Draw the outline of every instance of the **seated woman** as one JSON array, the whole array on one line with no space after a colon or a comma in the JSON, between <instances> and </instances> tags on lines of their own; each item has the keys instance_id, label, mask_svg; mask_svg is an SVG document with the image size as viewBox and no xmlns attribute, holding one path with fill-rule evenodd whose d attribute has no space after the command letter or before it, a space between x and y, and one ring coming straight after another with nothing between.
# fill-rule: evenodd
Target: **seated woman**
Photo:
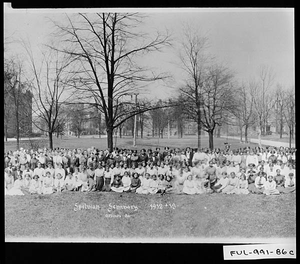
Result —
<instances>
[{"instance_id":1,"label":"seated woman","mask_svg":"<svg viewBox=\"0 0 300 264\"><path fill-rule=\"evenodd\" d=\"M191 170L190 172L189 167L185 166L187 167L185 167L180 171L181 172L177 174L175 178L175 183L177 190L178 188L178 193L181 193L183 188L184 181L188 178L189 175L192 175Z\"/></svg>"},{"instance_id":2,"label":"seated woman","mask_svg":"<svg viewBox=\"0 0 300 264\"><path fill-rule=\"evenodd\" d=\"M249 185L248 189L251 193L258 194L263 194L264 190L264 184L266 181L266 173L265 173L262 171L260 171L255 179L255 181L253 185Z\"/></svg>"},{"instance_id":3,"label":"seated woman","mask_svg":"<svg viewBox=\"0 0 300 264\"><path fill-rule=\"evenodd\" d=\"M14 184L13 187L8 190L7 190L5 194L8 195L24 195L24 194L21 189L23 188L23 184L22 175L19 175L18 179L15 182L14 180Z\"/></svg>"},{"instance_id":4,"label":"seated woman","mask_svg":"<svg viewBox=\"0 0 300 264\"><path fill-rule=\"evenodd\" d=\"M141 185L141 179L140 181L139 176L137 172L135 172L134 174L133 172L133 177L131 178L131 182L129 190L131 192L136 192L136 191Z\"/></svg>"},{"instance_id":5,"label":"seated woman","mask_svg":"<svg viewBox=\"0 0 300 264\"><path fill-rule=\"evenodd\" d=\"M229 183L229 179L226 171L223 171L221 175L221 177L212 188L213 191L216 192L220 193L228 184Z\"/></svg>"},{"instance_id":6,"label":"seated woman","mask_svg":"<svg viewBox=\"0 0 300 264\"><path fill-rule=\"evenodd\" d=\"M7 192L9 190L13 187L14 183L14 177L12 173L12 171L7 168L5 170L5 188Z\"/></svg>"},{"instance_id":7,"label":"seated woman","mask_svg":"<svg viewBox=\"0 0 300 264\"><path fill-rule=\"evenodd\" d=\"M130 190L131 180L130 176L129 178L129 173L128 171L124 171L124 174L122 178L123 187L123 191L126 192Z\"/></svg>"},{"instance_id":8,"label":"seated woman","mask_svg":"<svg viewBox=\"0 0 300 264\"><path fill-rule=\"evenodd\" d=\"M73 178L74 176L74 182L75 186L74 191L79 191L81 189L82 183L82 182L80 178L79 169L78 167L74 167Z\"/></svg>"},{"instance_id":9,"label":"seated woman","mask_svg":"<svg viewBox=\"0 0 300 264\"><path fill-rule=\"evenodd\" d=\"M192 177L191 173L185 181L184 181L182 193L192 195L192 194L196 194L197 193L197 189L195 183L192 178Z\"/></svg>"},{"instance_id":10,"label":"seated woman","mask_svg":"<svg viewBox=\"0 0 300 264\"><path fill-rule=\"evenodd\" d=\"M276 183L276 187L279 192L284 192L284 187L285 179L284 175L281 174L281 170L279 169L276 170L276 176L275 174L274 180Z\"/></svg>"},{"instance_id":11,"label":"seated woman","mask_svg":"<svg viewBox=\"0 0 300 264\"><path fill-rule=\"evenodd\" d=\"M61 192L64 188L64 179L62 175L60 174L62 173L58 173L56 174L55 175L54 184L54 188L57 192Z\"/></svg>"},{"instance_id":12,"label":"seated woman","mask_svg":"<svg viewBox=\"0 0 300 264\"><path fill-rule=\"evenodd\" d=\"M163 174L159 174L158 177L158 193L164 193L166 188L166 183L165 178Z\"/></svg>"},{"instance_id":13,"label":"seated woman","mask_svg":"<svg viewBox=\"0 0 300 264\"><path fill-rule=\"evenodd\" d=\"M104 175L104 185L102 190L105 192L107 192L111 191L111 185L113 181L113 171L108 167L110 166L106 166L105 168Z\"/></svg>"},{"instance_id":14,"label":"seated woman","mask_svg":"<svg viewBox=\"0 0 300 264\"><path fill-rule=\"evenodd\" d=\"M89 190L88 179L88 175L86 169L86 168L83 164L81 167L80 165L79 179L81 182L82 183L81 188L81 192L87 192Z\"/></svg>"},{"instance_id":15,"label":"seated woman","mask_svg":"<svg viewBox=\"0 0 300 264\"><path fill-rule=\"evenodd\" d=\"M123 186L122 180L120 174L116 175L116 176L111 185L111 190L115 192L119 192L119 193L123 192L124 189Z\"/></svg>"},{"instance_id":16,"label":"seated woman","mask_svg":"<svg viewBox=\"0 0 300 264\"><path fill-rule=\"evenodd\" d=\"M53 192L54 181L53 177L51 173L52 172L48 170L46 173L46 176L43 182L42 189L42 193L45 194L52 194Z\"/></svg>"},{"instance_id":17,"label":"seated woman","mask_svg":"<svg viewBox=\"0 0 300 264\"><path fill-rule=\"evenodd\" d=\"M32 181L31 179L29 190L30 194L41 194L41 185L39 180L39 176L38 175L34 175Z\"/></svg>"},{"instance_id":18,"label":"seated woman","mask_svg":"<svg viewBox=\"0 0 300 264\"><path fill-rule=\"evenodd\" d=\"M145 173L145 177L142 182L140 187L136 190L136 193L141 194L147 194L149 193L150 181L151 181L149 173Z\"/></svg>"},{"instance_id":19,"label":"seated woman","mask_svg":"<svg viewBox=\"0 0 300 264\"><path fill-rule=\"evenodd\" d=\"M69 191L73 191L76 187L75 179L72 174L73 173L68 173L64 182L65 189Z\"/></svg>"},{"instance_id":20,"label":"seated woman","mask_svg":"<svg viewBox=\"0 0 300 264\"><path fill-rule=\"evenodd\" d=\"M95 182L96 180L95 186L95 190L98 191L102 191L102 190L104 183L104 175L105 169L103 167L101 162L98 162L98 166L95 171Z\"/></svg>"},{"instance_id":21,"label":"seated woman","mask_svg":"<svg viewBox=\"0 0 300 264\"><path fill-rule=\"evenodd\" d=\"M247 181L245 173L241 173L239 181L238 188L236 191L237 194L249 194L248 185L248 181Z\"/></svg>"},{"instance_id":22,"label":"seated woman","mask_svg":"<svg viewBox=\"0 0 300 264\"><path fill-rule=\"evenodd\" d=\"M236 176L235 172L231 172L230 175L230 177L227 185L222 191L222 193L229 194L235 194L237 191L239 184L239 180Z\"/></svg>"},{"instance_id":23,"label":"seated woman","mask_svg":"<svg viewBox=\"0 0 300 264\"><path fill-rule=\"evenodd\" d=\"M30 175L31 174L26 174L24 179L23 180L23 190L28 192L29 191L30 183L32 179Z\"/></svg>"},{"instance_id":24,"label":"seated woman","mask_svg":"<svg viewBox=\"0 0 300 264\"><path fill-rule=\"evenodd\" d=\"M151 194L155 194L157 193L159 189L158 188L158 184L157 177L154 173L152 176L152 180L150 181L149 188L149 193Z\"/></svg>"},{"instance_id":25,"label":"seated woman","mask_svg":"<svg viewBox=\"0 0 300 264\"><path fill-rule=\"evenodd\" d=\"M291 193L295 192L295 178L294 173L290 172L286 178L285 181L285 188L281 191L284 193Z\"/></svg>"},{"instance_id":26,"label":"seated woman","mask_svg":"<svg viewBox=\"0 0 300 264\"><path fill-rule=\"evenodd\" d=\"M263 193L267 195L277 195L281 193L276 189L276 182L272 179L275 178L271 175L268 176L268 181L265 181L264 185L264 189Z\"/></svg>"},{"instance_id":27,"label":"seated woman","mask_svg":"<svg viewBox=\"0 0 300 264\"><path fill-rule=\"evenodd\" d=\"M208 181L204 179L201 176L197 175L194 177L194 181L197 193L196 191L197 194L202 194L207 192L207 190L204 186L204 184Z\"/></svg>"}]
</instances>

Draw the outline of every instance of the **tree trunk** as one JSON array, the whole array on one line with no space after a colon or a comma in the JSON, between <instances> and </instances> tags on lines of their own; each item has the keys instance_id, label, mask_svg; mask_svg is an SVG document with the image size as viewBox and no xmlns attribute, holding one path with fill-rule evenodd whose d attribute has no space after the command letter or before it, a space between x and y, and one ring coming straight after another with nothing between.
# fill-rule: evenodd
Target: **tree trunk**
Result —
<instances>
[{"instance_id":1,"label":"tree trunk","mask_svg":"<svg viewBox=\"0 0 300 264\"><path fill-rule=\"evenodd\" d=\"M141 138L143 138L143 124L141 122L141 128L140 126L141 132Z\"/></svg>"},{"instance_id":2,"label":"tree trunk","mask_svg":"<svg viewBox=\"0 0 300 264\"><path fill-rule=\"evenodd\" d=\"M240 142L243 142L243 127L242 126L238 127L240 128Z\"/></svg>"},{"instance_id":3,"label":"tree trunk","mask_svg":"<svg viewBox=\"0 0 300 264\"><path fill-rule=\"evenodd\" d=\"M101 112L99 115L99 138L101 138Z\"/></svg>"},{"instance_id":4,"label":"tree trunk","mask_svg":"<svg viewBox=\"0 0 300 264\"><path fill-rule=\"evenodd\" d=\"M261 148L261 127L258 132L259 148L260 146Z\"/></svg>"},{"instance_id":5,"label":"tree trunk","mask_svg":"<svg viewBox=\"0 0 300 264\"><path fill-rule=\"evenodd\" d=\"M217 133L217 137L220 138L221 136L221 126L218 126Z\"/></svg>"},{"instance_id":6,"label":"tree trunk","mask_svg":"<svg viewBox=\"0 0 300 264\"><path fill-rule=\"evenodd\" d=\"M48 132L49 142L49 147L52 151L53 147L53 136L52 132Z\"/></svg>"},{"instance_id":7,"label":"tree trunk","mask_svg":"<svg viewBox=\"0 0 300 264\"><path fill-rule=\"evenodd\" d=\"M199 122L199 118L198 116L197 131L197 147L200 148L201 148L201 123Z\"/></svg>"},{"instance_id":8,"label":"tree trunk","mask_svg":"<svg viewBox=\"0 0 300 264\"><path fill-rule=\"evenodd\" d=\"M6 143L8 140L7 135L8 127L9 126L5 125L5 139Z\"/></svg>"},{"instance_id":9,"label":"tree trunk","mask_svg":"<svg viewBox=\"0 0 300 264\"><path fill-rule=\"evenodd\" d=\"M280 121L280 132L279 130L280 134L280 140L282 138L283 134L283 121L281 116Z\"/></svg>"},{"instance_id":10,"label":"tree trunk","mask_svg":"<svg viewBox=\"0 0 300 264\"><path fill-rule=\"evenodd\" d=\"M209 138L209 146L210 150L213 150L214 146L213 141L213 134L214 130L210 130L209 132L208 130Z\"/></svg>"},{"instance_id":11,"label":"tree trunk","mask_svg":"<svg viewBox=\"0 0 300 264\"><path fill-rule=\"evenodd\" d=\"M113 129L111 127L107 127L107 145L110 152L114 151L113 150Z\"/></svg>"},{"instance_id":12,"label":"tree trunk","mask_svg":"<svg viewBox=\"0 0 300 264\"><path fill-rule=\"evenodd\" d=\"M120 125L119 130L119 138L122 138L122 127Z\"/></svg>"},{"instance_id":13,"label":"tree trunk","mask_svg":"<svg viewBox=\"0 0 300 264\"><path fill-rule=\"evenodd\" d=\"M181 124L180 129L180 138L184 137L183 136L183 126Z\"/></svg>"},{"instance_id":14,"label":"tree trunk","mask_svg":"<svg viewBox=\"0 0 300 264\"><path fill-rule=\"evenodd\" d=\"M245 143L248 143L248 125L246 125L245 128Z\"/></svg>"},{"instance_id":15,"label":"tree trunk","mask_svg":"<svg viewBox=\"0 0 300 264\"><path fill-rule=\"evenodd\" d=\"M164 130L162 128L161 133L161 138L163 138L163 132Z\"/></svg>"},{"instance_id":16,"label":"tree trunk","mask_svg":"<svg viewBox=\"0 0 300 264\"><path fill-rule=\"evenodd\" d=\"M291 148L292 138L292 128L290 128L289 131L289 148Z\"/></svg>"},{"instance_id":17,"label":"tree trunk","mask_svg":"<svg viewBox=\"0 0 300 264\"><path fill-rule=\"evenodd\" d=\"M16 109L16 124L17 128L16 130L17 144L17 148L19 151L20 145L20 126L19 128L20 124L19 119L18 106Z\"/></svg>"}]
</instances>

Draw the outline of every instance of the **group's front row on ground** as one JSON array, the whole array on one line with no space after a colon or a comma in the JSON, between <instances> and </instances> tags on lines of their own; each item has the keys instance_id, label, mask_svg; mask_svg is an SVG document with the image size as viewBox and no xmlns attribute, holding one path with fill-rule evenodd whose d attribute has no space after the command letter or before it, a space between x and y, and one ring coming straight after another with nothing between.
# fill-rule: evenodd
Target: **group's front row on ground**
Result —
<instances>
[{"instance_id":1,"label":"group's front row on ground","mask_svg":"<svg viewBox=\"0 0 300 264\"><path fill-rule=\"evenodd\" d=\"M138 169L134 167L130 168L111 165L103 167L100 161L96 169L91 168L87 168L83 165L74 168L73 172L64 170L61 163L57 163L55 170L50 162L45 170L39 162L37 167L33 172L27 167L18 177L15 181L10 170L5 168L5 195L23 195L27 193L34 194L51 194L55 192L68 191L76 191L87 192L92 191L135 192L138 194L154 194L158 193L193 194L215 193L236 194L246 194L250 193L271 195L275 194L295 192L295 178L294 171L282 176L280 169L276 169L276 173L266 173L263 165L257 173L254 169L254 165L250 165L248 171L242 169L237 172L223 166L214 165L212 161L207 165L201 164L201 162L190 168L188 166L182 167L178 166L174 168L170 167L166 170L163 164L159 167L151 165L144 167L139 163Z\"/></svg>"}]
</instances>

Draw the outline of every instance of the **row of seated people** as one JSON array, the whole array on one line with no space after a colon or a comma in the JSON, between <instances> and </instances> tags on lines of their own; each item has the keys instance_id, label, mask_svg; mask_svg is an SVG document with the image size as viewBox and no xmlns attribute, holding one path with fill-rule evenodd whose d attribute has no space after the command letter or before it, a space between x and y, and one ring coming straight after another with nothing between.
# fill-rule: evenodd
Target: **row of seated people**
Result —
<instances>
[{"instance_id":1,"label":"row of seated people","mask_svg":"<svg viewBox=\"0 0 300 264\"><path fill-rule=\"evenodd\" d=\"M127 168L125 164L120 168L118 164L104 167L101 162L96 169L92 168L87 168L83 165L79 167L75 167L74 171L66 170L62 168L62 164L58 163L55 170L50 162L47 169L42 168L38 164L38 170L31 171L29 168L18 175L16 180L8 168L5 169L5 193L8 195L15 195L29 193L49 194L66 190L87 192L92 191L105 191L147 193L175 193L198 194L215 192L243 194L254 193L260 193L273 194L295 192L295 169L291 166L276 165L276 170L274 170L274 164L262 165L255 167L254 163L249 165L248 171L233 164L215 164L211 160L207 165L199 162L194 167L184 166L165 166L164 163L159 167L152 165L144 167L140 163L138 167Z\"/></svg>"}]
</instances>

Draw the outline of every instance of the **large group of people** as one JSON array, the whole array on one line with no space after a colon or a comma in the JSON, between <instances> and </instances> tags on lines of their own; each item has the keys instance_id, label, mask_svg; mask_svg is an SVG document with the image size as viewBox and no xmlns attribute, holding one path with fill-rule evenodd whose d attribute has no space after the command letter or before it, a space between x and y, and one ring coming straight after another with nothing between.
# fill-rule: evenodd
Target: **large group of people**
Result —
<instances>
[{"instance_id":1,"label":"large group of people","mask_svg":"<svg viewBox=\"0 0 300 264\"><path fill-rule=\"evenodd\" d=\"M163 195L169 193L193 195L211 193L238 194L255 194L276 195L295 192L296 176L295 172L296 160L296 152L295 148L273 147L248 147L232 150L229 145L225 145L223 149L210 150L205 148L195 149L188 147L184 149L166 147L162 149L158 148L154 150L150 149L135 150L114 148L113 151L97 149L93 147L86 149L76 149L56 148L52 150L47 148L34 150L21 149L4 153L5 181L5 195L41 194L45 195L63 192L131 192L139 194L159 194Z\"/></svg>"}]
</instances>

